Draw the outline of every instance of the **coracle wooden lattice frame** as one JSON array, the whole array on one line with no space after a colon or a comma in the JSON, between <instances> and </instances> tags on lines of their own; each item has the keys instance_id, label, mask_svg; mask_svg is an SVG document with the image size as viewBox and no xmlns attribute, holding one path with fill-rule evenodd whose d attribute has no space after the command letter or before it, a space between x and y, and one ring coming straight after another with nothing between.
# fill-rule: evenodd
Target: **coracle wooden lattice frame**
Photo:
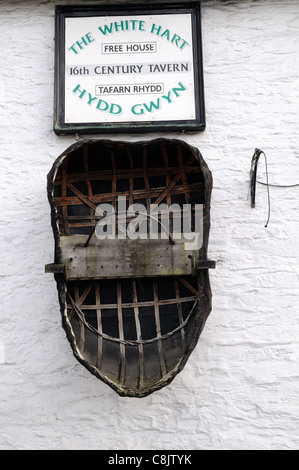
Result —
<instances>
[{"instance_id":1,"label":"coracle wooden lattice frame","mask_svg":"<svg viewBox=\"0 0 299 470\"><path fill-rule=\"evenodd\" d=\"M169 384L183 368L197 342L211 309L211 293L208 270L215 265L206 259L210 222L210 202L212 186L212 176L199 151L180 140L157 139L153 141L136 143L90 140L79 142L71 147L58 158L48 176L48 196L52 211L52 224L55 240L55 262L47 268L47 272L54 272L57 284L64 328L76 358L93 374L106 383L121 396L143 397ZM117 215L117 199L125 196L128 204L141 203L149 209L152 204L180 205L191 204L193 220L195 204L203 204L203 242L201 248L191 255L190 270L188 264L177 266L176 261L184 250L170 240L121 240L112 248L114 240L97 240L94 233L96 224L100 217L96 211L100 203L111 203ZM73 249L71 256L78 256L79 262L88 266L82 271L67 269L73 263L68 250L71 245ZM129 224L131 220L129 216L124 223ZM169 265L168 257L174 259Z\"/></svg>"}]
</instances>

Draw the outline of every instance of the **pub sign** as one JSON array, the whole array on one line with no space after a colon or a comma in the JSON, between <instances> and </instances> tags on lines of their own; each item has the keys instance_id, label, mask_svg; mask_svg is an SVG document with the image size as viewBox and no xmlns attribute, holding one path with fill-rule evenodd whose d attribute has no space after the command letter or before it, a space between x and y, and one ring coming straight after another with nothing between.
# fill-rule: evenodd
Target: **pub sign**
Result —
<instances>
[{"instance_id":1,"label":"pub sign","mask_svg":"<svg viewBox=\"0 0 299 470\"><path fill-rule=\"evenodd\" d=\"M63 134L109 132L132 132L204 130L205 125L201 33L200 4L192 4L161 6L91 7L90 6L78 7L65 6L56 8L55 116L54 121L54 129L57 134Z\"/></svg>"}]
</instances>

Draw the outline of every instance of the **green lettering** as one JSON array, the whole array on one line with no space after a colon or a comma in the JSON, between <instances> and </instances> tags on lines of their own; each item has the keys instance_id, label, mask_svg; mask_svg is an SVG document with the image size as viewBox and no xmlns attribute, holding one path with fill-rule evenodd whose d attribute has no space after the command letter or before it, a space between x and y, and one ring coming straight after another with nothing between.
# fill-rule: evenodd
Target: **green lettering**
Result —
<instances>
[{"instance_id":1,"label":"green lettering","mask_svg":"<svg viewBox=\"0 0 299 470\"><path fill-rule=\"evenodd\" d=\"M159 35L161 30L161 26L159 26L157 27L154 23L151 30L151 32L153 35L156 30L156 35Z\"/></svg>"},{"instance_id":2,"label":"green lettering","mask_svg":"<svg viewBox=\"0 0 299 470\"><path fill-rule=\"evenodd\" d=\"M89 97L88 102L89 105L91 105L93 101L97 99L96 97L91 97L93 96L89 93L88 92Z\"/></svg>"},{"instance_id":3,"label":"green lettering","mask_svg":"<svg viewBox=\"0 0 299 470\"><path fill-rule=\"evenodd\" d=\"M91 33L88 33L84 36L69 48L68 49L69 51L73 51L76 55L81 51L87 46L91 43L95 41L93 38Z\"/></svg>"},{"instance_id":4,"label":"green lettering","mask_svg":"<svg viewBox=\"0 0 299 470\"><path fill-rule=\"evenodd\" d=\"M109 105L106 101L99 99L97 106L97 109L101 111L107 111L109 107ZM103 103L104 109L102 106Z\"/></svg>"},{"instance_id":5,"label":"green lettering","mask_svg":"<svg viewBox=\"0 0 299 470\"><path fill-rule=\"evenodd\" d=\"M179 97L179 95L178 91L182 91L186 90L186 89L182 83L180 81L178 85L181 87L179 88L173 88L172 90L176 96L177 97Z\"/></svg>"},{"instance_id":6,"label":"green lettering","mask_svg":"<svg viewBox=\"0 0 299 470\"><path fill-rule=\"evenodd\" d=\"M112 33L113 27L113 23L110 23L110 26L106 25L105 25L103 29L101 26L98 28L102 33L104 35L106 35L107 31L108 33Z\"/></svg>"},{"instance_id":7,"label":"green lettering","mask_svg":"<svg viewBox=\"0 0 299 470\"><path fill-rule=\"evenodd\" d=\"M86 38L87 38L89 43L91 43L95 41L96 40L92 37L91 33L87 33L89 34L86 34Z\"/></svg>"},{"instance_id":8,"label":"green lettering","mask_svg":"<svg viewBox=\"0 0 299 470\"><path fill-rule=\"evenodd\" d=\"M188 42L183 39L182 40L183 42L181 46L180 45L180 49L182 49L186 46L184 45L190 45Z\"/></svg>"},{"instance_id":9,"label":"green lettering","mask_svg":"<svg viewBox=\"0 0 299 470\"><path fill-rule=\"evenodd\" d=\"M135 27L136 23L138 23L138 20L131 20L132 27L132 31L133 30L137 29ZM127 31L129 29L127 26Z\"/></svg>"},{"instance_id":10,"label":"green lettering","mask_svg":"<svg viewBox=\"0 0 299 470\"><path fill-rule=\"evenodd\" d=\"M111 104L110 110L109 113L112 114L120 114L122 111L122 107L117 104Z\"/></svg>"},{"instance_id":11,"label":"green lettering","mask_svg":"<svg viewBox=\"0 0 299 470\"><path fill-rule=\"evenodd\" d=\"M134 105L131 109L132 113L136 115L140 115L144 114L144 109L143 109L141 104L138 104ZM138 110L135 108L140 107L142 108L138 108Z\"/></svg>"},{"instance_id":12,"label":"green lettering","mask_svg":"<svg viewBox=\"0 0 299 470\"><path fill-rule=\"evenodd\" d=\"M151 101L148 107L146 103L143 104L145 109L149 112L152 112L155 108L157 111L160 107L160 98L158 98L157 100L157 104Z\"/></svg>"},{"instance_id":13,"label":"green lettering","mask_svg":"<svg viewBox=\"0 0 299 470\"><path fill-rule=\"evenodd\" d=\"M176 34L175 33L171 41L173 44L174 42L176 46L179 47L179 44L178 43L181 39L181 37Z\"/></svg>"},{"instance_id":14,"label":"green lettering","mask_svg":"<svg viewBox=\"0 0 299 470\"><path fill-rule=\"evenodd\" d=\"M114 25L115 27L115 31L118 32L120 28L123 32L124 28L124 22L122 21L119 23L115 22Z\"/></svg>"},{"instance_id":15,"label":"green lettering","mask_svg":"<svg viewBox=\"0 0 299 470\"><path fill-rule=\"evenodd\" d=\"M166 99L168 103L171 103L172 102L170 96L171 92L172 91L168 92L167 96L163 95L162 98Z\"/></svg>"},{"instance_id":16,"label":"green lettering","mask_svg":"<svg viewBox=\"0 0 299 470\"><path fill-rule=\"evenodd\" d=\"M75 44L73 45L67 50L72 51L77 55L78 53L75 47Z\"/></svg>"},{"instance_id":17,"label":"green lettering","mask_svg":"<svg viewBox=\"0 0 299 470\"><path fill-rule=\"evenodd\" d=\"M162 33L161 37L166 36L168 41L169 39L170 41L170 37L169 34L170 36L170 31L167 29Z\"/></svg>"},{"instance_id":18,"label":"green lettering","mask_svg":"<svg viewBox=\"0 0 299 470\"><path fill-rule=\"evenodd\" d=\"M145 28L145 21L141 21L140 19L139 24L139 30L141 31L145 31L144 26Z\"/></svg>"},{"instance_id":19,"label":"green lettering","mask_svg":"<svg viewBox=\"0 0 299 470\"><path fill-rule=\"evenodd\" d=\"M73 91L73 93L75 93L79 92L80 94L80 99L84 99L83 98L86 93L86 90L85 89L83 90L82 91L81 86L79 83Z\"/></svg>"}]
</instances>

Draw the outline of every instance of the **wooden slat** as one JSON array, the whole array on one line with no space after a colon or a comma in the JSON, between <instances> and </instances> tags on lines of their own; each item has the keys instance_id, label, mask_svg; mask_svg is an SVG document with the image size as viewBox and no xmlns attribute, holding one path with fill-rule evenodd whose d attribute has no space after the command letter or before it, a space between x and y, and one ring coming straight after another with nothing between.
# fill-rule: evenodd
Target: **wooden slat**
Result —
<instances>
[{"instance_id":1,"label":"wooden slat","mask_svg":"<svg viewBox=\"0 0 299 470\"><path fill-rule=\"evenodd\" d=\"M185 244L186 240L176 240L174 245L167 240L163 239L155 240L150 239L144 240L124 240L120 239L110 240L111 239L100 240L94 236L86 248L85 243L88 238L84 235L60 236L62 261L66 263L66 276L67 280L86 279L107 279L149 277L166 276L180 276L193 274L193 266L198 256L198 250L191 251L187 251Z\"/></svg>"},{"instance_id":2,"label":"wooden slat","mask_svg":"<svg viewBox=\"0 0 299 470\"><path fill-rule=\"evenodd\" d=\"M140 340L142 339L142 335L139 314L139 306L137 296L136 281L132 279L132 297L134 305L135 324L136 326L137 339ZM139 379L138 388L142 388L144 384L144 354L143 345L139 345L138 347L139 353Z\"/></svg>"},{"instance_id":3,"label":"wooden slat","mask_svg":"<svg viewBox=\"0 0 299 470\"><path fill-rule=\"evenodd\" d=\"M147 195L146 199L147 209L148 215L150 212L151 198L151 194L149 182L148 169L148 162L147 164L148 157L147 152L147 148L148 147L144 146L143 151L143 175L145 188ZM150 224L148 219L147 223L149 229Z\"/></svg>"},{"instance_id":4,"label":"wooden slat","mask_svg":"<svg viewBox=\"0 0 299 470\"><path fill-rule=\"evenodd\" d=\"M182 181L184 185L188 185L187 177L186 176L186 172L183 161L182 151L182 147L180 146L179 145L177 150L178 154L178 159L181 177L182 177ZM189 194L187 191L185 194L186 200L186 204L189 204L190 200Z\"/></svg>"},{"instance_id":5,"label":"wooden slat","mask_svg":"<svg viewBox=\"0 0 299 470\"><path fill-rule=\"evenodd\" d=\"M129 204L130 206L133 204L134 198L134 186L133 167L133 160L132 153L130 147L127 147L127 153L129 158L130 166L129 185Z\"/></svg>"},{"instance_id":6,"label":"wooden slat","mask_svg":"<svg viewBox=\"0 0 299 470\"><path fill-rule=\"evenodd\" d=\"M198 296L198 291L186 281L186 279L180 277L179 279L179 283L180 282L186 287L193 293Z\"/></svg>"},{"instance_id":7,"label":"wooden slat","mask_svg":"<svg viewBox=\"0 0 299 470\"><path fill-rule=\"evenodd\" d=\"M178 173L173 179L154 203L155 204L160 204L167 195L173 188L180 179L181 177L180 173ZM195 160L195 156L193 154L189 159L187 163L187 165L189 165ZM188 186L184 186L187 192L189 187L190 188L189 184Z\"/></svg>"},{"instance_id":8,"label":"wooden slat","mask_svg":"<svg viewBox=\"0 0 299 470\"><path fill-rule=\"evenodd\" d=\"M158 338L162 336L161 333L160 315L159 308L158 290L157 286L157 282L155 279L153 282L154 303L155 317L157 336ZM160 362L161 371L162 379L166 374L167 372L165 360L163 347L163 343L160 339L160 341L158 341L158 346Z\"/></svg>"},{"instance_id":9,"label":"wooden slat","mask_svg":"<svg viewBox=\"0 0 299 470\"><path fill-rule=\"evenodd\" d=\"M110 150L110 155L112 167L112 194L116 194L117 190L117 171L116 167L115 158L114 154L112 150ZM113 205L114 209L116 208L115 203ZM114 200L113 202L115 202Z\"/></svg>"},{"instance_id":10,"label":"wooden slat","mask_svg":"<svg viewBox=\"0 0 299 470\"><path fill-rule=\"evenodd\" d=\"M96 225L92 222L84 223L80 222L76 223L68 221L70 222L68 222L69 228L75 228L90 227L94 228L94 225Z\"/></svg>"},{"instance_id":11,"label":"wooden slat","mask_svg":"<svg viewBox=\"0 0 299 470\"><path fill-rule=\"evenodd\" d=\"M170 179L169 164L168 156L167 152L166 147L165 145L162 145L162 152L165 164L166 174L166 187L168 187L170 183ZM170 206L171 204L171 197L169 193L167 195L167 205Z\"/></svg>"},{"instance_id":12,"label":"wooden slat","mask_svg":"<svg viewBox=\"0 0 299 470\"><path fill-rule=\"evenodd\" d=\"M102 313L100 295L100 284L98 281L95 285L95 297L97 308L96 307L97 319L97 329L101 334L102 332ZM97 367L100 368L101 366L102 358L103 340L101 335L98 335L98 348L97 363Z\"/></svg>"},{"instance_id":13,"label":"wooden slat","mask_svg":"<svg viewBox=\"0 0 299 470\"><path fill-rule=\"evenodd\" d=\"M85 144L84 149L84 165L85 179L87 187L88 193L88 198L91 199L92 197L92 189L90 180L87 175L88 175L89 171L88 160L88 148Z\"/></svg>"},{"instance_id":14,"label":"wooden slat","mask_svg":"<svg viewBox=\"0 0 299 470\"><path fill-rule=\"evenodd\" d=\"M123 315L122 317L122 301L121 286L121 282L117 281L117 303L118 319L119 335L119 339L124 340ZM126 373L125 363L126 359L125 358L125 346L124 344L120 344L120 354L119 375L119 383L124 386L125 378L125 371Z\"/></svg>"},{"instance_id":15,"label":"wooden slat","mask_svg":"<svg viewBox=\"0 0 299 470\"><path fill-rule=\"evenodd\" d=\"M84 196L76 187L69 183L67 183L67 187L85 204L91 208L91 209L96 210L96 205L92 202L90 201L88 197Z\"/></svg>"},{"instance_id":16,"label":"wooden slat","mask_svg":"<svg viewBox=\"0 0 299 470\"><path fill-rule=\"evenodd\" d=\"M94 286L94 282L92 282L88 284L85 290L79 299L77 303L78 307L80 308L89 294L93 287ZM73 310L71 305L67 305L69 306L67 307L71 309L68 314L68 317L70 321L72 316L75 312L74 310Z\"/></svg>"},{"instance_id":17,"label":"wooden slat","mask_svg":"<svg viewBox=\"0 0 299 470\"><path fill-rule=\"evenodd\" d=\"M67 175L67 181L70 183L75 183L85 181L87 179L90 181L108 181L112 180L113 172L110 170L104 170L102 171L90 171L86 173L71 173ZM117 179L143 178L143 168L132 168L128 169L116 169L116 173ZM177 167L160 167L158 168L148 168L148 176L166 176L177 175L179 171ZM187 165L186 163L185 168L186 173L203 173L199 165L195 166ZM55 180L54 185L61 185L62 183L61 177L58 175Z\"/></svg>"},{"instance_id":18,"label":"wooden slat","mask_svg":"<svg viewBox=\"0 0 299 470\"><path fill-rule=\"evenodd\" d=\"M67 196L66 182L67 168L69 158L68 156L64 159L62 167L62 183L61 185L62 199L66 198ZM67 216L68 216L67 207L64 206L62 209L64 224L64 230L66 234L70 233L68 225Z\"/></svg>"},{"instance_id":19,"label":"wooden slat","mask_svg":"<svg viewBox=\"0 0 299 470\"><path fill-rule=\"evenodd\" d=\"M86 175L89 173L88 156L88 147L86 144L84 147L84 170L86 174ZM87 184L88 198L90 200L92 200L93 195L91 183L88 177L86 176L86 186ZM95 210L94 209L90 207L90 215L94 215L95 214ZM93 219L92 221L94 225L95 223L95 219Z\"/></svg>"},{"instance_id":20,"label":"wooden slat","mask_svg":"<svg viewBox=\"0 0 299 470\"><path fill-rule=\"evenodd\" d=\"M147 190L134 190L134 199L146 199L152 197L157 197L153 204L159 204L169 193L171 196L176 195L195 192L200 192L204 191L204 183L197 183L186 186L185 185L175 186L177 181L172 181L166 189L162 188L158 188ZM82 194L78 190L78 197L59 197L55 198L55 203L57 207L61 207L69 205L79 205L83 202L88 205L92 207L104 202L117 202L119 196L129 197L129 191L120 192L113 194L111 193L94 195L91 202L87 198L83 201ZM74 187L71 187L72 192ZM178 175L177 180L180 178Z\"/></svg>"},{"instance_id":21,"label":"wooden slat","mask_svg":"<svg viewBox=\"0 0 299 470\"><path fill-rule=\"evenodd\" d=\"M88 215L74 215L72 216L68 216L68 220L70 221L74 220L78 221L83 220L101 220L102 218L102 216Z\"/></svg>"},{"instance_id":22,"label":"wooden slat","mask_svg":"<svg viewBox=\"0 0 299 470\"><path fill-rule=\"evenodd\" d=\"M72 221L78 221L83 220L81 221L96 220L100 220L104 217L102 216L88 215L69 215L68 218L69 223L72 223ZM127 223L135 218L135 214L134 216L129 215L131 216L126 215L126 217ZM176 211L173 211L174 214L181 217L182 210L180 209ZM193 215L195 214L195 207L191 207ZM118 213L115 214L116 218L120 217ZM59 220L58 223L63 222L63 220ZM60 217L62 219L63 219L61 215Z\"/></svg>"},{"instance_id":23,"label":"wooden slat","mask_svg":"<svg viewBox=\"0 0 299 470\"><path fill-rule=\"evenodd\" d=\"M154 307L154 301L140 301L136 302L128 303L123 303L122 306L123 309L135 308L150 307ZM99 307L103 310L113 310L117 309L117 304L111 304L91 305L82 305L80 308L83 310L95 310L99 308ZM175 297L174 299L162 300L158 301L159 306L173 305L178 303ZM195 302L198 298L198 294L193 296L180 298L180 303ZM70 309L73 307L70 303L66 306Z\"/></svg>"},{"instance_id":24,"label":"wooden slat","mask_svg":"<svg viewBox=\"0 0 299 470\"><path fill-rule=\"evenodd\" d=\"M96 210L98 215L103 215L104 213L103 211L92 202L85 196L75 187L71 184L67 184L67 186L73 193L77 195L77 196L84 204L88 206L94 211ZM119 226L120 231L123 231L121 232L126 233L125 229L121 226ZM115 200L113 204L113 205L115 209L116 203L116 201ZM88 224L84 224L84 226L91 226ZM55 204L58 206L58 203ZM68 205L72 205L70 204L68 203Z\"/></svg>"},{"instance_id":25,"label":"wooden slat","mask_svg":"<svg viewBox=\"0 0 299 470\"><path fill-rule=\"evenodd\" d=\"M180 296L178 280L176 279L175 278L174 284L175 288L175 292L177 301L177 305L179 320L181 326L184 322L182 308L182 304ZM185 351L186 345L186 337L184 328L181 329L182 347L183 351Z\"/></svg>"},{"instance_id":26,"label":"wooden slat","mask_svg":"<svg viewBox=\"0 0 299 470\"><path fill-rule=\"evenodd\" d=\"M85 344L85 327L83 323L81 322L79 322L80 328L80 334L78 347L81 352L82 353L83 353ZM75 286L74 291L75 297L75 301L77 305L80 305L79 291L77 286Z\"/></svg>"}]
</instances>

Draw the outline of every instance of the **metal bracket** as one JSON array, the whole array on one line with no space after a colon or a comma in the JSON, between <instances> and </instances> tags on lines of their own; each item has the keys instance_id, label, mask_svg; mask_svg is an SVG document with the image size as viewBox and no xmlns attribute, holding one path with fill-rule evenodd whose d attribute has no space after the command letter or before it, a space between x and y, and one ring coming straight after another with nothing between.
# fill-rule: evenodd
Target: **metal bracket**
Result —
<instances>
[{"instance_id":1,"label":"metal bracket","mask_svg":"<svg viewBox=\"0 0 299 470\"><path fill-rule=\"evenodd\" d=\"M68 269L69 261L67 258L65 264L54 264L56 263L49 264L45 266L45 273L56 274L65 274ZM193 273L195 274L198 271L204 269L215 269L216 267L216 261L214 260L197 260L196 259Z\"/></svg>"},{"instance_id":2,"label":"metal bracket","mask_svg":"<svg viewBox=\"0 0 299 470\"><path fill-rule=\"evenodd\" d=\"M216 267L216 262L215 260L201 259L196 259L195 256L190 256L191 261L192 265L192 275L195 276L200 270L207 269L215 269Z\"/></svg>"},{"instance_id":3,"label":"metal bracket","mask_svg":"<svg viewBox=\"0 0 299 470\"><path fill-rule=\"evenodd\" d=\"M197 260L196 263L196 270L207 269L215 269L216 267L216 261L214 260Z\"/></svg>"},{"instance_id":4,"label":"metal bracket","mask_svg":"<svg viewBox=\"0 0 299 470\"><path fill-rule=\"evenodd\" d=\"M57 264L53 263L45 266L45 273L56 274L65 274L65 264Z\"/></svg>"}]
</instances>

